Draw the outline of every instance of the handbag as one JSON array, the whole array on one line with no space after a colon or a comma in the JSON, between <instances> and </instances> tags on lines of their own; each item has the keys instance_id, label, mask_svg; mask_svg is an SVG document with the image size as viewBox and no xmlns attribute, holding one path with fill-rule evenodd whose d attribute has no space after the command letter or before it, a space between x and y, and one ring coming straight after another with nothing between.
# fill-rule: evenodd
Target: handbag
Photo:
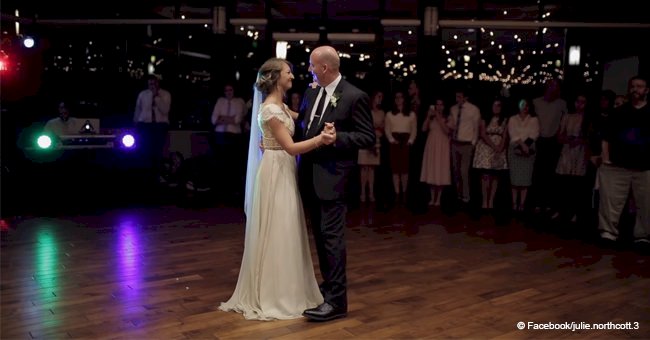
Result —
<instances>
[{"instance_id":1,"label":"handbag","mask_svg":"<svg viewBox=\"0 0 650 340\"><path fill-rule=\"evenodd\" d=\"M529 138L524 142L528 147L528 153L524 152L520 145L516 145L514 150L516 155L523 157L527 157L535 155L536 151L534 147L534 142L535 141L530 138Z\"/></svg>"}]
</instances>

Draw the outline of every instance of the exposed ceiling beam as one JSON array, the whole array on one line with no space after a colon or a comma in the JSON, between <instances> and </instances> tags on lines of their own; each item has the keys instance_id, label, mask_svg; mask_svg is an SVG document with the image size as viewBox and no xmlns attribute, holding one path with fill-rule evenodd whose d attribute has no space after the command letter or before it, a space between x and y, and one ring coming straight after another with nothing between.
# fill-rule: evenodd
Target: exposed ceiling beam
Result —
<instances>
[{"instance_id":1,"label":"exposed ceiling beam","mask_svg":"<svg viewBox=\"0 0 650 340\"><path fill-rule=\"evenodd\" d=\"M447 20L443 19L438 22L440 27L451 28L490 28L535 29L548 27L549 28L646 28L650 28L650 23L629 23L607 22L595 22L541 21L525 21L503 20Z\"/></svg>"},{"instance_id":2,"label":"exposed ceiling beam","mask_svg":"<svg viewBox=\"0 0 650 340\"><path fill-rule=\"evenodd\" d=\"M646 29L650 28L650 23L600 22L542 21L489 20L459 20L441 19L437 24L442 28L505 28L518 29L557 28L621 28L632 29L639 28ZM3 13L1 16L3 20L20 22L26 24L63 25L199 25L212 24L214 20L210 18L202 19L82 19L29 19ZM381 19L382 26L418 26L422 23L417 19ZM229 22L234 25L254 25L261 26L267 24L267 20L263 18L232 18Z\"/></svg>"}]
</instances>

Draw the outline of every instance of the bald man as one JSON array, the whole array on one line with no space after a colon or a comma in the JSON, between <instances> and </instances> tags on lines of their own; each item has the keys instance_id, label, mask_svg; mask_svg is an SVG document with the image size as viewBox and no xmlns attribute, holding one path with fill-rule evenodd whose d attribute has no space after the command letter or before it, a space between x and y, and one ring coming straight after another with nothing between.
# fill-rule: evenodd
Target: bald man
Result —
<instances>
[{"instance_id":1,"label":"bald man","mask_svg":"<svg viewBox=\"0 0 650 340\"><path fill-rule=\"evenodd\" d=\"M350 171L356 166L358 150L371 147L376 142L368 95L342 78L339 71L340 61L337 50L329 46L322 46L317 48L310 54L309 69L317 86L308 88L304 95L301 114L303 118L303 138L307 139L320 133L324 129L326 121L333 123L336 137L334 144L322 147L301 156L299 164L299 180L303 199L310 214L310 219L318 254L321 275L323 279L320 287L325 302L316 308L306 310L303 315L311 320L318 321L326 321L347 316L345 223L346 219L345 195L348 187Z\"/></svg>"}]
</instances>

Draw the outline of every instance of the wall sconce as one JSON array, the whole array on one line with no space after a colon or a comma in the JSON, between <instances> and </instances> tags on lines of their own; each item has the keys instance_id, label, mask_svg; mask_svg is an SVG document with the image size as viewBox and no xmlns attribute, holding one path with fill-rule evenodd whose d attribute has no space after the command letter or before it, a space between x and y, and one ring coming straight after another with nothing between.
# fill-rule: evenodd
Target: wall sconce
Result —
<instances>
[{"instance_id":1,"label":"wall sconce","mask_svg":"<svg viewBox=\"0 0 650 340\"><path fill-rule=\"evenodd\" d=\"M580 46L570 46L569 48L568 63L570 65L579 65L581 56L580 53Z\"/></svg>"},{"instance_id":2,"label":"wall sconce","mask_svg":"<svg viewBox=\"0 0 650 340\"><path fill-rule=\"evenodd\" d=\"M278 41L276 44L276 56L277 58L286 59L287 54L287 50L288 42L286 41Z\"/></svg>"}]
</instances>

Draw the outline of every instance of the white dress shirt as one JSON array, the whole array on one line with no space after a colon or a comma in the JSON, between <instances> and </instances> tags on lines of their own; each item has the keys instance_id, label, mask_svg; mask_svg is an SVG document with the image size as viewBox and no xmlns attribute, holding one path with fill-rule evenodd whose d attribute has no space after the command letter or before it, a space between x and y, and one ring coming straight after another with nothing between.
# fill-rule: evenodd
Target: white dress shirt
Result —
<instances>
[{"instance_id":1,"label":"white dress shirt","mask_svg":"<svg viewBox=\"0 0 650 340\"><path fill-rule=\"evenodd\" d=\"M340 73L337 78L324 88L326 97L325 98L325 103L323 106L323 111L319 113L321 120L324 112L330 102L332 96L342 78ZM310 122L307 128L308 130L316 114L316 110L319 101L324 91L320 90L317 96L313 106L312 111L310 115Z\"/></svg>"},{"instance_id":2,"label":"white dress shirt","mask_svg":"<svg viewBox=\"0 0 650 340\"><path fill-rule=\"evenodd\" d=\"M545 138L555 137L557 135L562 117L567 113L567 103L562 99L558 98L550 102L546 101L542 96L533 100L534 109L537 115L540 127L540 135Z\"/></svg>"},{"instance_id":3,"label":"white dress shirt","mask_svg":"<svg viewBox=\"0 0 650 340\"><path fill-rule=\"evenodd\" d=\"M171 96L169 92L163 89L159 89L158 94L154 99L152 90L147 89L140 92L137 99L134 115L134 122L147 123L152 123L152 109L155 116L155 123L169 123L169 114L171 103Z\"/></svg>"},{"instance_id":4,"label":"white dress shirt","mask_svg":"<svg viewBox=\"0 0 650 340\"><path fill-rule=\"evenodd\" d=\"M241 134L242 132L241 124L245 117L247 110L246 104L242 98L235 97L230 99L230 100L224 97L220 97L214 107L211 119L213 125L215 125L214 132L225 132L237 134ZM234 123L218 123L217 121L219 117L234 117Z\"/></svg>"},{"instance_id":5,"label":"white dress shirt","mask_svg":"<svg viewBox=\"0 0 650 340\"><path fill-rule=\"evenodd\" d=\"M477 106L469 102L462 103L462 108L457 104L450 108L450 118L448 121L448 125L452 130L452 136L456 136L456 141L463 142L471 142L474 146L478 139L480 122L481 120L480 111ZM461 110L460 119L460 125L457 127L458 117ZM457 133L453 132L457 129L458 128Z\"/></svg>"},{"instance_id":6,"label":"white dress shirt","mask_svg":"<svg viewBox=\"0 0 650 340\"><path fill-rule=\"evenodd\" d=\"M46 123L44 127L44 131L52 133L59 137L66 135L77 135L80 133L81 125L81 120L70 116L67 120L68 121L64 121L59 117L50 120Z\"/></svg>"}]
</instances>

